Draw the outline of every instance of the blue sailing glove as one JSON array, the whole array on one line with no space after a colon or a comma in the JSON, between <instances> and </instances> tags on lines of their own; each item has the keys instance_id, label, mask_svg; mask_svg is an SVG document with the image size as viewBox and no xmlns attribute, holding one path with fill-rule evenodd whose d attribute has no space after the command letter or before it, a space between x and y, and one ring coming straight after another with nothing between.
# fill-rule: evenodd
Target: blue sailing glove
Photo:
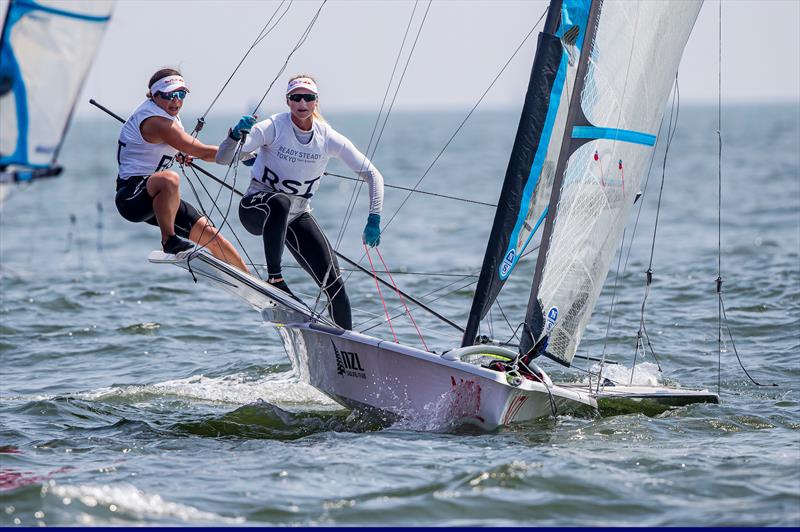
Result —
<instances>
[{"instance_id":1,"label":"blue sailing glove","mask_svg":"<svg viewBox=\"0 0 800 532\"><path fill-rule=\"evenodd\" d=\"M256 117L251 115L243 115L235 126L231 129L230 136L235 140L240 140L243 133L249 133L251 128L256 122Z\"/></svg>"},{"instance_id":2,"label":"blue sailing glove","mask_svg":"<svg viewBox=\"0 0 800 532\"><path fill-rule=\"evenodd\" d=\"M363 242L370 247L377 247L380 243L380 220L381 218L379 214L369 214L368 220L363 233Z\"/></svg>"}]
</instances>

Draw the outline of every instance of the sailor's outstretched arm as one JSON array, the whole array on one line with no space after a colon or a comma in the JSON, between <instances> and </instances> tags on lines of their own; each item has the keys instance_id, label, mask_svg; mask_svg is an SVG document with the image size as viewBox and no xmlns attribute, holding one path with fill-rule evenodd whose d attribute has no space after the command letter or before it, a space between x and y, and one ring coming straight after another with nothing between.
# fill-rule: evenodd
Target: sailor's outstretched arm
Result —
<instances>
[{"instance_id":1,"label":"sailor's outstretched arm","mask_svg":"<svg viewBox=\"0 0 800 532\"><path fill-rule=\"evenodd\" d=\"M263 146L269 146L274 142L275 136L275 128L271 118L253 125L255 118L245 114L234 127L230 129L228 135L221 143L215 160L219 164L230 165L234 158L235 153L241 139L242 134L247 134L245 142L239 154L238 160L242 161L250 159L255 156L252 152Z\"/></svg>"}]
</instances>

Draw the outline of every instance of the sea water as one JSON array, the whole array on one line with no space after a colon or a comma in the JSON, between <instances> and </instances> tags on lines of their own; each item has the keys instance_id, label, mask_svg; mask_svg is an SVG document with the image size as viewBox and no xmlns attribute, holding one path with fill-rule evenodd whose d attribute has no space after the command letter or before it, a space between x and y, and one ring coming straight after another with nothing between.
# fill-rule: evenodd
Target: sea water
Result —
<instances>
[{"instance_id":1,"label":"sea water","mask_svg":"<svg viewBox=\"0 0 800 532\"><path fill-rule=\"evenodd\" d=\"M636 379L719 391L722 403L688 406L649 416L639 413L591 418L557 417L483 433L451 426L435 411L386 426L347 411L294 376L277 332L244 303L175 267L150 264L145 257L160 244L157 229L119 218L113 202L118 124L102 115L74 122L62 152L63 177L16 188L2 207L0 225L0 524L5 525L602 525L800 525L800 119L797 107L725 107L723 127L721 270L727 320L719 343L719 306L714 284L719 272L716 108L684 107L664 171L657 230L653 228L662 180L663 144L659 148L643 199L639 224L629 223L622 261L615 260L579 353L615 361L606 374L629 379L641 323L650 346L637 358ZM494 213L492 206L417 194L386 188L381 253L399 286L457 323L464 324ZM418 185L422 190L492 204L498 196L518 118L514 112L478 111ZM373 158L389 184L413 188L467 113L394 113ZM327 175L313 202L314 215L341 252L368 267L359 238L367 217L366 186L360 190L351 218L346 217L354 183ZM241 229L236 198L210 180L187 173L182 194L197 205L189 179L215 223L257 265L265 263L260 239ZM520 262L481 333L509 341L525 312L536 253ZM345 272L357 330L391 339L374 282L362 274ZM440 352L459 343L458 331L419 309L411 310L429 347ZM365 150L375 116L330 115L333 125ZM293 290L321 310L315 286L286 253L284 274ZM574 372L542 362L554 379L582 380L594 362L576 358ZM201 140L215 144L235 117L212 117ZM408 319L394 320L400 342L423 345ZM247 188L247 168L227 175L239 190ZM383 287L391 315L403 313L400 301ZM654 278L642 313L647 268ZM350 176L346 168L332 162L329 171ZM204 165L222 177L226 168ZM217 199L215 209L200 183Z\"/></svg>"}]
</instances>

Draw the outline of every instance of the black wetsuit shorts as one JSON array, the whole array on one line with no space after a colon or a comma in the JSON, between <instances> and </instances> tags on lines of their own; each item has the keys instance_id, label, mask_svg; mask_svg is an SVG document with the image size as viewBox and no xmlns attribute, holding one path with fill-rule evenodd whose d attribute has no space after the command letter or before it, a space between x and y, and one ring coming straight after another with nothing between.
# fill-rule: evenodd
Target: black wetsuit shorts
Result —
<instances>
[{"instance_id":1,"label":"black wetsuit shorts","mask_svg":"<svg viewBox=\"0 0 800 532\"><path fill-rule=\"evenodd\" d=\"M153 209L152 200L147 191L146 187L148 176L132 176L125 179L117 178L115 203L120 214L127 220L133 222L145 222L151 225L158 226ZM174 223L176 234L188 239L192 226L203 216L195 207L181 199Z\"/></svg>"}]
</instances>

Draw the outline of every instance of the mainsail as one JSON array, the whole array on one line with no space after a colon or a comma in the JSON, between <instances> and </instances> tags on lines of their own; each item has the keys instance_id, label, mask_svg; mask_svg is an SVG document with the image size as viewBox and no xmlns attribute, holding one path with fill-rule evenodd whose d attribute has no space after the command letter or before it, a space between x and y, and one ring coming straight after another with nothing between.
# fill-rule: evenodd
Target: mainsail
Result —
<instances>
[{"instance_id":1,"label":"mainsail","mask_svg":"<svg viewBox=\"0 0 800 532\"><path fill-rule=\"evenodd\" d=\"M24 180L58 174L61 169L55 165L78 96L109 20L114 0L92 0L65 2L50 0L12 0L9 5L0 39L0 180Z\"/></svg>"},{"instance_id":2,"label":"mainsail","mask_svg":"<svg viewBox=\"0 0 800 532\"><path fill-rule=\"evenodd\" d=\"M570 365L601 290L655 145L658 127L675 78L682 53L702 4L700 0L652 1L594 0L590 10L587 39L590 44L583 49L559 159L536 269L520 350L524 354L547 345L544 354L566 365Z\"/></svg>"},{"instance_id":3,"label":"mainsail","mask_svg":"<svg viewBox=\"0 0 800 532\"><path fill-rule=\"evenodd\" d=\"M587 0L554 0L550 6L543 31L540 35L525 99L501 194L462 345L472 345L481 319L485 316L523 253L545 218L566 123L567 113L585 32L589 4Z\"/></svg>"}]
</instances>

